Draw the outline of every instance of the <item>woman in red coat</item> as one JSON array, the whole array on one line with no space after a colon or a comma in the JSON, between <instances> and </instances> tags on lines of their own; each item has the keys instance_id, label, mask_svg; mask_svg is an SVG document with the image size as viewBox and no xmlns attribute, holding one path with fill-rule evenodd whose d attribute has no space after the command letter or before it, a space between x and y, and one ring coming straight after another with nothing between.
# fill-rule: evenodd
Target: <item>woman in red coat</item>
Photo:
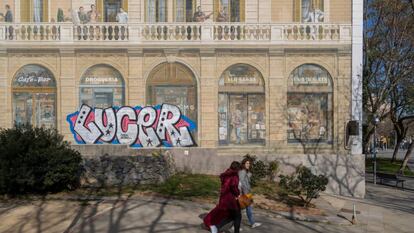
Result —
<instances>
[{"instance_id":1,"label":"woman in red coat","mask_svg":"<svg viewBox=\"0 0 414 233\"><path fill-rule=\"evenodd\" d=\"M240 194L239 187L238 189L239 183L238 172L241 167L240 162L235 161L231 164L230 168L220 175L221 183L220 197L218 205L204 218L204 224L210 229L212 233L217 233L219 228L224 225L231 221L234 221L234 232L239 233L240 229L241 219L241 211L238 202L238 198Z\"/></svg>"}]
</instances>

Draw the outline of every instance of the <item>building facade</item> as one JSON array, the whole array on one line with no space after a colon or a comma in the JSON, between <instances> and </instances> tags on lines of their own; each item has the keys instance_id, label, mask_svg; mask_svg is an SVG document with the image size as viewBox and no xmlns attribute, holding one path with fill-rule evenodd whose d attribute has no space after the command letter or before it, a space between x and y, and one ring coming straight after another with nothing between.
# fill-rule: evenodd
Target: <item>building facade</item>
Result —
<instances>
[{"instance_id":1,"label":"building facade","mask_svg":"<svg viewBox=\"0 0 414 233\"><path fill-rule=\"evenodd\" d=\"M147 0L3 0L3 4L8 4L13 14L13 22L0 22L0 127L8 127L23 123L56 128L73 144L125 144L132 147L168 147L181 163L197 172L217 173L233 159L249 153L281 161L282 169L288 171L301 164L309 166L316 172L327 174L330 179L328 191L345 195L364 196L364 159L359 150L352 150L353 143L347 132L347 123L355 119L353 109L356 75L352 69L357 58L353 58L354 35L353 16L362 7L352 1L326 0ZM165 104L177 106L183 118L178 122L188 129L189 136L178 128L170 130L165 125L163 136L149 136L161 127L163 108L144 109L148 115L143 114L128 115L130 109L143 112L144 106L159 106ZM87 120L83 121L81 130L76 131L76 122L82 118L81 106L103 109L114 107L112 113L104 111L96 137ZM109 132L108 120L117 120L119 133ZM121 120L126 116L133 122L141 122L137 128L128 128L132 125ZM183 137L174 142L175 135L172 130ZM131 139L128 131L136 133ZM154 132L147 130L153 125Z\"/></svg>"}]
</instances>

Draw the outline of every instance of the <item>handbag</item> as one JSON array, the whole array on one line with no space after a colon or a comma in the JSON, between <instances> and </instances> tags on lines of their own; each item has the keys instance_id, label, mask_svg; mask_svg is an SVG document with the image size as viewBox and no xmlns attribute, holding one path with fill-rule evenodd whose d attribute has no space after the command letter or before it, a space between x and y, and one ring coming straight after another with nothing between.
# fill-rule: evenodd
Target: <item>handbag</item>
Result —
<instances>
[{"instance_id":1,"label":"handbag","mask_svg":"<svg viewBox=\"0 0 414 233\"><path fill-rule=\"evenodd\" d=\"M249 206L253 203L253 195L251 194L242 194L244 195L240 195L238 199L239 205L241 209L244 209Z\"/></svg>"}]
</instances>

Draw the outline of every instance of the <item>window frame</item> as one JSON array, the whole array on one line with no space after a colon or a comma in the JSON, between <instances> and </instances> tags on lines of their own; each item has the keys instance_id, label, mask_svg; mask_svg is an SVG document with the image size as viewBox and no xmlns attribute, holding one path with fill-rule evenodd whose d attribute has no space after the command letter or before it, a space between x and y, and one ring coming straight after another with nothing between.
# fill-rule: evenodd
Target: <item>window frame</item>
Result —
<instances>
[{"instance_id":1,"label":"window frame","mask_svg":"<svg viewBox=\"0 0 414 233\"><path fill-rule=\"evenodd\" d=\"M168 21L169 10L168 7L168 0L146 0L144 5L145 7L145 22L150 23L167 23ZM154 11L155 17L153 22L149 20L149 1L154 1L155 7L154 6L155 13ZM159 4L160 1L164 1L165 10L164 11L164 21L160 21L159 18L160 14Z\"/></svg>"},{"instance_id":2,"label":"window frame","mask_svg":"<svg viewBox=\"0 0 414 233\"><path fill-rule=\"evenodd\" d=\"M199 94L198 83L196 75L188 66L179 62L167 63L169 62L163 62L154 67L151 71L147 77L145 85L145 96L146 98L145 103L148 105L157 105L163 103L156 103L155 91L158 86L162 88L167 87L180 87L193 88L194 94L190 98L194 97L194 113L195 115L193 120L189 115L185 116L195 123L197 127L193 136L194 141L198 143L199 137L199 129L198 125L200 121L199 117L200 113L199 104ZM180 83L176 80L171 79L165 80L160 80L157 82L156 78L162 78L161 76L157 76L158 72L162 72L165 68L164 72L170 72L164 75L169 77L172 74L173 70L171 66L176 66L173 71L175 72L174 77L176 77L177 69L183 69L191 78L191 83L184 79L185 82ZM188 95L187 97L187 103L192 102L188 100ZM181 109L179 110L183 113Z\"/></svg>"},{"instance_id":3,"label":"window frame","mask_svg":"<svg viewBox=\"0 0 414 233\"><path fill-rule=\"evenodd\" d=\"M245 0L238 0L239 6L239 21L235 21L231 19L233 18L232 11L232 6L236 0L227 0L228 2L228 8L227 13L228 17L228 21L219 23L241 23L245 22L246 6ZM217 18L221 8L221 0L214 0L214 14L213 12L214 20L212 21L217 22Z\"/></svg>"},{"instance_id":4,"label":"window frame","mask_svg":"<svg viewBox=\"0 0 414 233\"><path fill-rule=\"evenodd\" d=\"M185 22L189 23L193 22L194 11L195 13L196 11L197 5L197 1L195 0L191 0L192 2L192 8L191 13L193 13L189 16L190 18L187 17L187 1L189 0L182 0L184 4L184 10L183 21L181 21L177 20L177 16L178 4L177 2L180 0L174 0L174 4L173 7L174 11L173 12L173 16L174 22Z\"/></svg>"},{"instance_id":5,"label":"window frame","mask_svg":"<svg viewBox=\"0 0 414 233\"><path fill-rule=\"evenodd\" d=\"M30 94L32 101L32 115L30 120L30 124L34 126L38 126L36 123L36 105L38 101L36 98L36 94L54 94L54 128L57 128L57 106L58 108L57 101L58 103L57 96L57 84L56 79L52 72L47 68L41 65L35 64L28 64L19 68L19 69L14 75L12 81L11 89L12 113L12 118L13 124L16 124L15 113L15 94L21 93L22 94ZM35 66L43 70L48 73L53 80L54 86L39 87L33 86L15 86L15 80L17 77L17 75L21 73L21 70L31 66Z\"/></svg>"},{"instance_id":6,"label":"window frame","mask_svg":"<svg viewBox=\"0 0 414 233\"><path fill-rule=\"evenodd\" d=\"M230 66L223 71L219 79L218 87L218 104L217 102L218 114L217 116L218 122L217 128L218 132L218 145L223 147L230 146L265 146L267 141L267 136L268 130L267 123L266 96L265 81L263 76L261 72L255 67L251 65L243 63L238 63ZM245 120L247 124L247 137L247 141L242 144L235 144L231 142L230 135L231 133L229 125L230 125L230 96L236 96L239 95L246 99L246 111L247 119ZM250 119L250 114L253 113L249 108L250 104L250 98L253 96L260 96L263 100L263 112L264 136L262 139L253 139L249 138L250 136L251 125L249 121ZM225 80L225 76L229 71L238 66L244 66L248 67L253 70L256 74L258 79L258 85L240 84L226 85ZM221 113L225 113L220 111L220 95L223 95L226 100L226 127L227 135L226 140L220 140L220 130L221 126L220 121Z\"/></svg>"},{"instance_id":7,"label":"window frame","mask_svg":"<svg viewBox=\"0 0 414 233\"><path fill-rule=\"evenodd\" d=\"M293 21L295 22L306 23L304 22L303 22L302 13L302 9L303 1L305 0L293 0ZM324 22L322 23L326 23L328 21L327 17L328 18L327 10L328 6L327 7L328 0L307 0L310 1L311 6L315 5L315 4L320 6L318 8L322 10L324 13Z\"/></svg>"},{"instance_id":8,"label":"window frame","mask_svg":"<svg viewBox=\"0 0 414 233\"><path fill-rule=\"evenodd\" d=\"M291 96L302 95L301 99L310 99L316 96L324 96L326 99L326 109L323 109L326 119L326 125L320 125L325 127L326 139L320 139L322 138L303 140L302 138L298 139L291 139L289 135L292 131L290 126L291 122L287 114L287 125L286 137L288 144L308 143L312 143L333 144L334 136L334 86L333 79L329 72L323 67L319 65L310 63L306 63L298 66L290 73L288 80L286 100L286 106L288 115L291 107L289 101ZM316 67L326 74L327 80L327 84L295 84L293 80L294 76L303 66L311 66ZM292 127L293 131L296 130Z\"/></svg>"},{"instance_id":9,"label":"window frame","mask_svg":"<svg viewBox=\"0 0 414 233\"><path fill-rule=\"evenodd\" d=\"M95 90L98 89L112 89L112 94L116 88L120 88L122 93L121 95L122 95L120 103L121 106L125 105L126 100L125 96L126 97L125 93L126 89L125 81L122 74L115 68L109 65L103 64L98 64L88 68L82 75L79 82L79 89L78 87L79 93L78 97L79 99L79 105L80 107L83 103L82 99L83 101L84 99L82 93L83 88L90 88L92 89L92 93L96 93ZM119 75L118 80L121 84L87 84L83 83L87 73L92 71L90 70L94 69L98 69L101 67L105 67L111 69L114 73L115 74ZM93 103L91 107L96 107L96 100L94 96L90 98L93 102Z\"/></svg>"}]
</instances>

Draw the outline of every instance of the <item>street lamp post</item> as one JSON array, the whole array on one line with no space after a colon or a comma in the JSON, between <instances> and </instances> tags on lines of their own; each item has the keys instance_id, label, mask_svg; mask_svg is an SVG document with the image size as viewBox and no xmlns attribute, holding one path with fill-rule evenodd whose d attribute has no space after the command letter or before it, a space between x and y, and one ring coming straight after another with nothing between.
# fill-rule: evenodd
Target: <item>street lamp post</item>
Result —
<instances>
[{"instance_id":1,"label":"street lamp post","mask_svg":"<svg viewBox=\"0 0 414 233\"><path fill-rule=\"evenodd\" d=\"M373 162L374 168L374 175L373 173L374 179L374 183L376 186L376 181L377 167L377 163L376 159L377 155L377 131L376 133L377 126L380 121L380 119L376 116L375 115L373 119L374 129L374 152L373 150L374 156Z\"/></svg>"}]
</instances>

